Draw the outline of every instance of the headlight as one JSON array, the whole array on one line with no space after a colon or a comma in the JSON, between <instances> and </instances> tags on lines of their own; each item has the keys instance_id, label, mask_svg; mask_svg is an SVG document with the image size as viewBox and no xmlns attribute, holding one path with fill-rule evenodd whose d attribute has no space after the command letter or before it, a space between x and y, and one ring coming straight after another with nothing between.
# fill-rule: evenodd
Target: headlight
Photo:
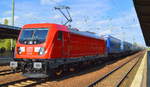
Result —
<instances>
[{"instance_id":1,"label":"headlight","mask_svg":"<svg viewBox=\"0 0 150 87\"><path fill-rule=\"evenodd\" d=\"M18 67L18 63L14 61L11 61L10 63L10 67L14 68Z\"/></svg>"},{"instance_id":2,"label":"headlight","mask_svg":"<svg viewBox=\"0 0 150 87\"><path fill-rule=\"evenodd\" d=\"M20 47L21 52L25 52L25 47Z\"/></svg>"},{"instance_id":3,"label":"headlight","mask_svg":"<svg viewBox=\"0 0 150 87\"><path fill-rule=\"evenodd\" d=\"M39 52L41 47L35 47L34 50L34 52Z\"/></svg>"},{"instance_id":4,"label":"headlight","mask_svg":"<svg viewBox=\"0 0 150 87\"><path fill-rule=\"evenodd\" d=\"M20 53L25 52L25 47L18 47L18 51L17 49L18 54L22 54Z\"/></svg>"},{"instance_id":5,"label":"headlight","mask_svg":"<svg viewBox=\"0 0 150 87\"><path fill-rule=\"evenodd\" d=\"M39 55L41 55L45 54L45 50L42 46L39 51Z\"/></svg>"},{"instance_id":6,"label":"headlight","mask_svg":"<svg viewBox=\"0 0 150 87\"><path fill-rule=\"evenodd\" d=\"M42 68L42 63L40 62L34 62L33 64L33 68L40 69Z\"/></svg>"},{"instance_id":7,"label":"headlight","mask_svg":"<svg viewBox=\"0 0 150 87\"><path fill-rule=\"evenodd\" d=\"M45 49L42 47L34 47L34 52L38 52L40 56L41 55L45 54Z\"/></svg>"}]
</instances>

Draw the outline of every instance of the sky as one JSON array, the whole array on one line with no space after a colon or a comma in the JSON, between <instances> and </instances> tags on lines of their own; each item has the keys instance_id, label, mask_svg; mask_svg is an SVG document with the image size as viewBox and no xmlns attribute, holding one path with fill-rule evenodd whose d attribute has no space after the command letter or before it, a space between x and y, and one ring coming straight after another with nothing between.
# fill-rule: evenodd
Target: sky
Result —
<instances>
[{"instance_id":1,"label":"sky","mask_svg":"<svg viewBox=\"0 0 150 87\"><path fill-rule=\"evenodd\" d=\"M94 32L99 35L103 35L108 34L118 38L132 43L135 42L141 45L145 46L145 42L143 36L135 10L133 3L133 0L15 0L15 26L17 26L21 27L26 24L37 23L55 23L60 24L65 23L65 19L59 12L54 9L55 6L68 6L71 8L70 11L73 21L71 24L73 28L74 27L77 28L82 31L89 31ZM8 19L9 21L10 26L11 24L11 14L12 0L1 0L0 3L1 8L0 11L0 24L4 23L4 19Z\"/></svg>"}]
</instances>

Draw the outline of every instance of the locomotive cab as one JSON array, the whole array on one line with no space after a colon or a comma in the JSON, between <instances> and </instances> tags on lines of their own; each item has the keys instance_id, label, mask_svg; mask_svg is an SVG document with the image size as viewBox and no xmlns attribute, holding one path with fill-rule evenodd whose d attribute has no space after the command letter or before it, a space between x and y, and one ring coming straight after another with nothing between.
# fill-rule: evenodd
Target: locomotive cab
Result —
<instances>
[{"instance_id":1,"label":"locomotive cab","mask_svg":"<svg viewBox=\"0 0 150 87\"><path fill-rule=\"evenodd\" d=\"M29 29L23 29L21 34L19 40L18 40L20 44L23 44L24 46L33 45L37 45L37 47L34 47L34 51L33 52L33 48L30 48L34 46L27 47L26 51L25 48L26 47L21 46L23 47L17 47L17 54L21 55L26 54L30 54L31 53L37 55L41 55L45 54L44 49L45 51L43 44L44 42L45 44L47 34L48 32L48 28L33 28Z\"/></svg>"}]
</instances>

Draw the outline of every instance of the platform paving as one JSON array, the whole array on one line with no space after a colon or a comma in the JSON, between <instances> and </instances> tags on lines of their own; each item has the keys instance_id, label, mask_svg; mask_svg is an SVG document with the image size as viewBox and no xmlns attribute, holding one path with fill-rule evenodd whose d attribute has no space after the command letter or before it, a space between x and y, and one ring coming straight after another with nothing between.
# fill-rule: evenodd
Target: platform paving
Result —
<instances>
[{"instance_id":1,"label":"platform paving","mask_svg":"<svg viewBox=\"0 0 150 87\"><path fill-rule=\"evenodd\" d=\"M147 87L150 87L150 51L148 51L147 54Z\"/></svg>"},{"instance_id":2,"label":"platform paving","mask_svg":"<svg viewBox=\"0 0 150 87\"><path fill-rule=\"evenodd\" d=\"M146 85L147 76L146 72L147 74L147 56L148 52L147 51L144 55L144 56L140 65L134 79L130 87L146 87L147 83Z\"/></svg>"}]
</instances>

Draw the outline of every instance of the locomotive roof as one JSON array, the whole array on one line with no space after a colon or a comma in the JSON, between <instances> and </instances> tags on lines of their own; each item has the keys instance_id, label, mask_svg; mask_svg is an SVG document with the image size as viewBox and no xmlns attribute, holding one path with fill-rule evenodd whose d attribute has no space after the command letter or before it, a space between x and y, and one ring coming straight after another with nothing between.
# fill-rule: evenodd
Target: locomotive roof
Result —
<instances>
[{"instance_id":1,"label":"locomotive roof","mask_svg":"<svg viewBox=\"0 0 150 87\"><path fill-rule=\"evenodd\" d=\"M112 38L118 40L120 40L121 42L121 40L113 36L109 35L102 35L101 37L105 39Z\"/></svg>"},{"instance_id":2,"label":"locomotive roof","mask_svg":"<svg viewBox=\"0 0 150 87\"><path fill-rule=\"evenodd\" d=\"M53 25L57 26L66 27L66 26L58 24L50 23L36 23L32 24L27 24L22 27L25 28L32 28L43 27L44 28L49 27Z\"/></svg>"},{"instance_id":3,"label":"locomotive roof","mask_svg":"<svg viewBox=\"0 0 150 87\"><path fill-rule=\"evenodd\" d=\"M35 28L40 26L45 27L47 27L51 25L55 25L61 27L68 27L68 28L64 29L61 31L66 31L76 34L89 37L99 39L104 39L92 32L86 31L79 31L78 29L74 28L69 28L69 27L69 26L62 25L58 24L50 23L39 23L37 24L28 24L22 27L25 28L29 28L30 27Z\"/></svg>"},{"instance_id":4,"label":"locomotive roof","mask_svg":"<svg viewBox=\"0 0 150 87\"><path fill-rule=\"evenodd\" d=\"M104 39L94 33L93 32L85 31L80 31L76 29L70 29L69 27L69 31L72 33L85 36L98 39Z\"/></svg>"}]
</instances>

